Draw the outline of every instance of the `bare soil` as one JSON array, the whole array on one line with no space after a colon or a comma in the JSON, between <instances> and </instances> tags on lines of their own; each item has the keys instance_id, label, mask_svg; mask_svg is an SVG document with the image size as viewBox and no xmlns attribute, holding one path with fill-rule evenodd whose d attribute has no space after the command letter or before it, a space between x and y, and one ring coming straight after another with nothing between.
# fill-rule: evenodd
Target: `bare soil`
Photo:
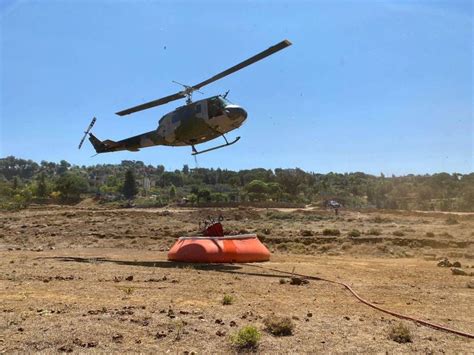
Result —
<instances>
[{"instance_id":1,"label":"bare soil","mask_svg":"<svg viewBox=\"0 0 474 355\"><path fill-rule=\"evenodd\" d=\"M375 211L371 212L343 211L337 217L330 211L311 209L286 210L241 208L225 209L109 209L91 205L72 207L50 206L33 208L17 212L0 212L0 352L113 352L234 353L240 351L231 345L230 336L244 325L255 325L263 334L256 352L267 353L383 353L474 353L474 341L398 319L365 306L339 285L310 280L308 284L294 285L284 281L290 278L269 268L317 276L349 283L361 296L386 308L466 332L474 333L474 290L473 285L474 259L474 214ZM195 234L198 221L209 215L218 216L221 212L225 216L224 226L227 233L257 233L273 254L270 262L251 264L198 265L167 262L165 253L178 236ZM292 318L294 325L293 335L278 337L265 331L264 319L273 314ZM389 339L390 329L401 322L408 327L412 337L412 342L401 344ZM436 267L442 258L460 262L465 275L454 275L449 267ZM222 305L223 295L233 295L232 305ZM329 229L339 231L339 235L327 235ZM360 232L360 236L350 232L356 229Z\"/></svg>"}]
</instances>

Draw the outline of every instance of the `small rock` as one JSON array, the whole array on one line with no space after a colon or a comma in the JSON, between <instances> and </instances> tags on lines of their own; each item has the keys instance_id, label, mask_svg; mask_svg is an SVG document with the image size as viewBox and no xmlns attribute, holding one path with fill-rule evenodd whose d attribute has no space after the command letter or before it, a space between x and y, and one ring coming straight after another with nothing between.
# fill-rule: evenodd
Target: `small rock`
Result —
<instances>
[{"instance_id":1,"label":"small rock","mask_svg":"<svg viewBox=\"0 0 474 355\"><path fill-rule=\"evenodd\" d=\"M463 270L456 268L452 268L451 270L453 275L459 275L464 276L468 274Z\"/></svg>"},{"instance_id":2,"label":"small rock","mask_svg":"<svg viewBox=\"0 0 474 355\"><path fill-rule=\"evenodd\" d=\"M127 277L124 279L127 281L133 281L133 275L131 275Z\"/></svg>"},{"instance_id":3,"label":"small rock","mask_svg":"<svg viewBox=\"0 0 474 355\"><path fill-rule=\"evenodd\" d=\"M238 324L234 321L230 321L229 325L232 327L238 326L236 325Z\"/></svg>"},{"instance_id":4,"label":"small rock","mask_svg":"<svg viewBox=\"0 0 474 355\"><path fill-rule=\"evenodd\" d=\"M123 339L123 335L119 334L116 334L112 336L112 340L116 343L122 343Z\"/></svg>"},{"instance_id":5,"label":"small rock","mask_svg":"<svg viewBox=\"0 0 474 355\"><path fill-rule=\"evenodd\" d=\"M71 345L64 345L59 348L58 349L59 352L64 352L69 353L73 352L73 349Z\"/></svg>"},{"instance_id":6,"label":"small rock","mask_svg":"<svg viewBox=\"0 0 474 355\"><path fill-rule=\"evenodd\" d=\"M309 282L308 280L300 277L291 277L290 285L301 285L308 284Z\"/></svg>"},{"instance_id":7,"label":"small rock","mask_svg":"<svg viewBox=\"0 0 474 355\"><path fill-rule=\"evenodd\" d=\"M160 339L165 337L168 335L163 331L159 331L161 332L157 332L155 336L155 338Z\"/></svg>"},{"instance_id":8,"label":"small rock","mask_svg":"<svg viewBox=\"0 0 474 355\"><path fill-rule=\"evenodd\" d=\"M452 266L453 267L457 268L461 268L461 263L458 261L457 261L453 263Z\"/></svg>"},{"instance_id":9,"label":"small rock","mask_svg":"<svg viewBox=\"0 0 474 355\"><path fill-rule=\"evenodd\" d=\"M438 262L437 266L440 267L451 267L454 265L446 258L444 258L444 259Z\"/></svg>"},{"instance_id":10,"label":"small rock","mask_svg":"<svg viewBox=\"0 0 474 355\"><path fill-rule=\"evenodd\" d=\"M307 317L310 317L308 318L312 317L313 314L310 312L308 312L307 315Z\"/></svg>"},{"instance_id":11,"label":"small rock","mask_svg":"<svg viewBox=\"0 0 474 355\"><path fill-rule=\"evenodd\" d=\"M97 347L98 343L95 341L89 341L91 342L87 342L86 347L88 348L92 348Z\"/></svg>"},{"instance_id":12,"label":"small rock","mask_svg":"<svg viewBox=\"0 0 474 355\"><path fill-rule=\"evenodd\" d=\"M225 336L226 334L226 332L224 331L218 330L216 333L217 336Z\"/></svg>"}]
</instances>

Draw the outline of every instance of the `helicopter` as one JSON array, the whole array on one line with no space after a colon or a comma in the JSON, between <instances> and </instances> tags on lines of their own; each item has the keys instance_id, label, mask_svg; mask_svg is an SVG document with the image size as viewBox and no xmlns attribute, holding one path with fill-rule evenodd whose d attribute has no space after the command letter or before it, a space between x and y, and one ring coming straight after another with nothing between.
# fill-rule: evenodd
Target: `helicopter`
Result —
<instances>
[{"instance_id":1,"label":"helicopter","mask_svg":"<svg viewBox=\"0 0 474 355\"><path fill-rule=\"evenodd\" d=\"M204 153L229 146L236 143L241 137L237 137L229 142L225 134L240 127L247 118L247 111L242 107L232 103L227 99L228 91L224 94L210 97L196 101L191 100L194 91L199 91L202 87L220 79L269 56L291 45L291 41L283 40L275 45L204 81L192 86L176 83L183 86L184 90L168 96L142 104L117 112L120 117L165 104L179 99L186 98L185 105L177 108L173 111L166 114L160 119L157 129L118 141L108 140L101 141L90 132L96 121L95 116L92 120L79 144L80 149L87 135L97 154L101 153L121 151L125 150L135 152L143 148L160 145L167 146L192 146L192 155ZM208 149L198 151L195 146L211 140L223 136L225 143Z\"/></svg>"}]
</instances>

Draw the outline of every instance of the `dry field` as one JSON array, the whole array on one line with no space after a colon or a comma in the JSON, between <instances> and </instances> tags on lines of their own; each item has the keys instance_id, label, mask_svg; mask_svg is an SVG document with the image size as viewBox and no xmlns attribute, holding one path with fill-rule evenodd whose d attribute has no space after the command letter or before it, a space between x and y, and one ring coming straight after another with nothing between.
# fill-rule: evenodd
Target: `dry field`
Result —
<instances>
[{"instance_id":1,"label":"dry field","mask_svg":"<svg viewBox=\"0 0 474 355\"><path fill-rule=\"evenodd\" d=\"M466 332L474 332L474 214L455 214L375 211L371 212L343 211L337 216L322 210L228 209L221 210L195 209L110 209L84 205L73 207L50 206L15 212L0 212L0 352L100 352L229 353L242 351L231 344L231 338L242 326L255 325L262 335L258 348L242 350L266 353L386 353L474 353L474 341L398 319L370 308L359 302L343 287L326 282L310 280L306 285L291 285L289 277L268 268L317 276L347 282L363 297L383 307ZM256 264L194 265L166 262L166 251L180 235L191 235L197 230L199 219L221 213L225 216L224 227L229 234L255 232L273 253L271 262ZM271 315L289 317L294 326L292 336L275 336L265 330L264 320ZM399 343L389 338L390 330L401 322L411 334L411 342ZM438 261L446 257L460 263L465 275L454 275L450 267L437 267ZM230 296L231 304L223 305L224 295Z\"/></svg>"}]
</instances>

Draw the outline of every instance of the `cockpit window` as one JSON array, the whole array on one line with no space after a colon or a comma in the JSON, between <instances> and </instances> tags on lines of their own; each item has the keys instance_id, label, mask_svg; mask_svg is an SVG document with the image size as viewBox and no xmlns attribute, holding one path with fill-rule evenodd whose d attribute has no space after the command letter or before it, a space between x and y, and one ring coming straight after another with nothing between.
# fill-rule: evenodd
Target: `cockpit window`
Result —
<instances>
[{"instance_id":1,"label":"cockpit window","mask_svg":"<svg viewBox=\"0 0 474 355\"><path fill-rule=\"evenodd\" d=\"M226 105L220 100L221 98L219 97L214 97L208 100L208 110L209 116L210 118L218 116L223 114L223 109Z\"/></svg>"},{"instance_id":2,"label":"cockpit window","mask_svg":"<svg viewBox=\"0 0 474 355\"><path fill-rule=\"evenodd\" d=\"M231 103L223 97L218 97L219 100L221 105L222 105L223 108L226 108L224 107L231 104Z\"/></svg>"}]
</instances>

